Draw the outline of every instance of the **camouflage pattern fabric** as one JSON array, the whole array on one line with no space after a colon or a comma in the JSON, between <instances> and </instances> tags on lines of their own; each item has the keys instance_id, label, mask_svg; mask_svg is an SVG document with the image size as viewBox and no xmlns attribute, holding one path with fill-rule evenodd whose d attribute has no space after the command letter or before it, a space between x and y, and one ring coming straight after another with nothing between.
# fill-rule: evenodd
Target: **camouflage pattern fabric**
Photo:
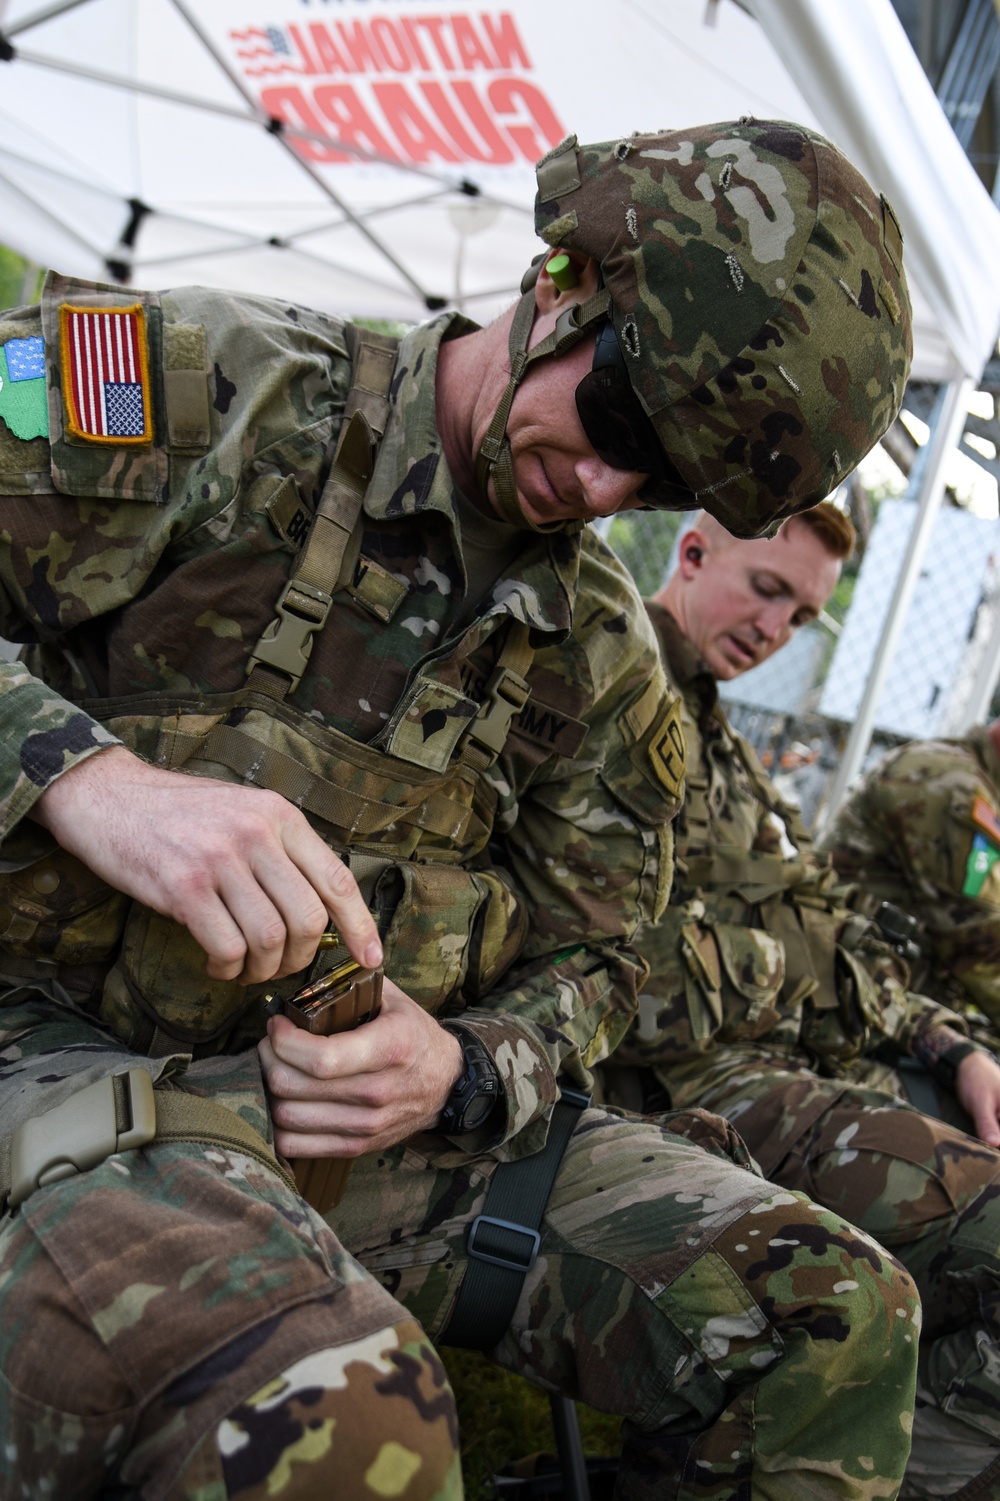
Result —
<instances>
[{"instance_id":1,"label":"camouflage pattern fabric","mask_svg":"<svg viewBox=\"0 0 1000 1501\"><path fill-rule=\"evenodd\" d=\"M355 1262L328 1228L281 1179L244 1154L179 1142L114 1155L90 1172L38 1191L0 1222L0 1357L3 1367L0 1437L5 1459L0 1495L93 1496L114 1473L116 1495L189 1501L312 1497L322 1493L416 1501L461 1501L455 1407L443 1367L417 1324ZM106 1036L84 1018L24 994L4 1009L0 1051L4 1132L22 1087L35 1098L46 1083L51 1097L117 1066ZM191 1065L176 1058L165 1069L181 1087L224 1103L270 1139L270 1124L255 1053Z\"/></svg>"},{"instance_id":2,"label":"camouflage pattern fabric","mask_svg":"<svg viewBox=\"0 0 1000 1501\"><path fill-rule=\"evenodd\" d=\"M488 780L504 874L533 919L514 963L462 1016L495 1056L508 1102L502 1137L455 1146L430 1137L356 1164L323 1254L352 1251L414 1315L440 1330L456 1293L466 1232L497 1162L541 1146L560 1071L583 1086L630 1019L643 966L627 946L633 931L662 908L670 873L669 817L676 805L683 762L646 620L620 564L592 535L532 537L462 626L465 579L453 492L434 425L434 360L447 318L407 336L397 377L394 417L380 452L353 582L339 597L294 704L295 722L409 762L416 776L452 750L508 619L524 620L536 633L531 716L523 714ZM566 1159L549 1212L548 1237L501 1355L537 1378L618 1406L631 1423L621 1496L879 1499L894 1494L908 1451L918 1309L911 1279L873 1243L837 1217L759 1180L725 1128L699 1118L688 1126L712 1152L664 1128L592 1113ZM18 544L0 555L5 630L42 642L32 657L46 681L10 668L10 732L0 749L7 830L58 772L104 743L105 725L80 704L116 700L121 714L163 716L164 745L174 718L241 691L244 666L302 541L298 513L313 499L348 384L342 330L336 320L260 301L193 292L143 302L163 333L165 406L179 389L192 410L193 327L204 330L213 442L203 453L185 436L141 453L65 440L58 381L50 384L51 465L7 447L5 525ZM32 1216L55 1226L63 1258L72 1209L100 1201L103 1235L134 1243L137 1272L90 1259L103 1243L74 1212L72 1248L82 1279L107 1275L106 1298L143 1340L162 1315L175 1362L235 1347L264 1305L310 1274L281 1248L319 1231L302 1202L246 1169L165 1143L34 1195L8 1226L12 1238ZM27 1088L35 1111L67 1088L66 1075L117 1068L123 1043L95 1030L78 1046L60 996L92 997L82 963L61 962L62 929L94 909L77 872L70 911L12 911L11 968L43 952L47 993L25 1023L11 991L11 1044L35 1057L0 1085L0 1116ZM190 1425L192 1466L245 1451L250 1484L263 1484L272 1411L293 1447L301 1436L300 1360L356 1334L333 1319L337 1331L247 1374L219 1412L196 1406ZM449 1403L404 1309L389 1299L359 1337L394 1329L413 1365L376 1349L376 1380L402 1387L445 1436ZM249 1121L265 1126L254 1051L169 1063L184 1088L225 1096ZM222 1193L261 1230L241 1229L246 1275L201 1241L202 1216ZM388 1430L379 1427L359 1458L367 1486L405 1484L407 1456L381 1454ZM100 1434L91 1462L124 1475L157 1457L135 1426L106 1455ZM451 1453L443 1435L409 1482L414 1494L449 1494ZM160 1273L168 1239L137 1228L177 1217L192 1228L192 1248ZM46 330L60 298L82 303L115 294L51 282L42 311ZM384 1416L403 1448L418 1455L406 1410L388 1403ZM32 1300L10 1279L8 1317L27 1320ZM434 932L417 924L409 945L413 965ZM170 1420L182 1426L190 1387L180 1386ZM332 1397L305 1441L319 1448ZM53 855L19 847L23 870ZM2 325L30 330L32 311ZM167 1296L144 1298L166 1278Z\"/></svg>"},{"instance_id":3,"label":"camouflage pattern fabric","mask_svg":"<svg viewBox=\"0 0 1000 1501\"><path fill-rule=\"evenodd\" d=\"M902 269L902 238L892 210L830 142L796 124L745 119L578 147L574 136L539 163L535 229L547 242L598 258L613 307L614 322L631 381L669 456L692 493L690 508L704 507L738 537L759 536L785 517L821 501L851 470L890 425L901 403L912 351L909 301Z\"/></svg>"},{"instance_id":4,"label":"camouflage pattern fabric","mask_svg":"<svg viewBox=\"0 0 1000 1501\"><path fill-rule=\"evenodd\" d=\"M913 984L943 998L959 1010L974 1005L1000 1029L1000 871L993 873L1000 847L1000 759L987 728L974 728L965 740L913 742L886 756L847 800L822 841L841 877L856 883L875 900L890 900L919 920L922 959L914 968Z\"/></svg>"},{"instance_id":5,"label":"camouflage pattern fabric","mask_svg":"<svg viewBox=\"0 0 1000 1501\"><path fill-rule=\"evenodd\" d=\"M883 1090L864 1086L870 1069L889 1087L898 1079L889 1066L867 1058L817 1057L810 995L792 1005L783 991L786 957L781 941L762 927L761 906L770 892L745 885L694 890L682 873L662 920L642 933L639 946L652 968L640 999L640 1019L616 1058L641 1064L647 1094L653 1085L675 1106L717 1111L734 1125L768 1177L785 1188L803 1191L865 1230L897 1255L913 1276L923 1298L925 1329L921 1347L921 1400L915 1432L916 1458L901 1495L917 1497L957 1494L999 1456L1000 1436L995 1423L1000 1371L1000 1154L949 1126L921 1115ZM670 678L684 693L689 778L702 783L709 826L694 833L684 812L678 822L678 851L688 871L702 847L774 854L778 797L766 807L757 794L763 772L747 775L749 747L738 745L718 706L715 683L667 611L651 608ZM900 1051L934 1058L934 1049L961 1039L965 1023L946 1008L904 990L885 944L856 950L875 982L885 1024ZM802 929L821 975L821 960L833 964L834 934L845 922L845 906L828 893L825 938L817 895L830 885L821 863L802 850L793 858L802 866L785 899L803 898ZM631 1076L608 1070L604 1097L622 1098Z\"/></svg>"},{"instance_id":6,"label":"camouflage pattern fabric","mask_svg":"<svg viewBox=\"0 0 1000 1501\"><path fill-rule=\"evenodd\" d=\"M717 1118L698 1111L645 1119L588 1109L570 1141L543 1219L539 1260L527 1278L511 1327L492 1357L547 1389L560 1390L626 1418L617 1495L623 1500L790 1501L827 1495L860 1498L893 1496L910 1440L905 1374L914 1352L919 1321L910 1281L870 1238L798 1194L780 1192L754 1174L740 1139ZM464 1271L466 1226L482 1208L495 1160L464 1154L427 1135L357 1162L343 1202L329 1217L346 1245L437 1336L446 1322Z\"/></svg>"},{"instance_id":7,"label":"camouflage pattern fabric","mask_svg":"<svg viewBox=\"0 0 1000 1501\"><path fill-rule=\"evenodd\" d=\"M835 1083L758 1056L745 1072L746 1086L727 1089L724 1110L750 1144L758 1143L775 1164L768 1170L773 1181L805 1193L862 1227L903 1261L920 1291L923 1314L914 1443L902 1492L903 1497L956 1496L968 1484L971 1496L1000 1496L1000 1423L997 1416L997 1383L1000 1366L1000 1252L996 1240L1000 1215L1000 1153L947 1124L924 1115L879 1090ZM798 1135L799 1113L810 1115L808 1099L823 1094L828 1106L805 1132ZM973 1483L993 1464L999 1471L980 1492Z\"/></svg>"},{"instance_id":8,"label":"camouflage pattern fabric","mask_svg":"<svg viewBox=\"0 0 1000 1501\"><path fill-rule=\"evenodd\" d=\"M678 850L690 875L678 877L663 919L643 933L642 949L653 970L640 1001L640 1017L626 1044L636 1062L655 1063L671 1069L673 1095L686 1105L685 1080L690 1072L696 1092L726 1077L728 1045L760 1043L845 1075L885 1041L932 1067L946 1048L967 1038L966 1022L948 1007L905 987L909 973L883 942L851 919L850 892L808 846L808 834L770 785L750 746L733 732L719 706L716 682L665 608L648 605L670 681L682 693L690 798L676 824ZM786 820L803 843L793 858L780 855L781 826ZM699 876L711 876L710 889L694 885L689 872ZM743 1056L734 1055L734 1067L743 1068ZM859 1002L875 1010L861 1014Z\"/></svg>"},{"instance_id":9,"label":"camouflage pattern fabric","mask_svg":"<svg viewBox=\"0 0 1000 1501\"><path fill-rule=\"evenodd\" d=\"M664 903L670 870L670 816L677 806L682 768L651 749L669 711L653 645L626 572L594 533L531 537L462 626L469 611L455 497L434 424L434 374L439 341L472 325L447 315L409 333L400 351L391 421L368 493L358 566L316 642L293 706L309 737L347 735L355 752L391 756L396 787L410 786L447 762L479 704L509 620L530 625L539 646L529 676L533 692L498 763L483 777L493 824L503 831L505 879L534 918L514 970L480 1002L473 983L452 1004L476 1006L469 1020L498 1059L507 1089L510 1152L531 1152L543 1142L559 1070L589 1088L589 1064L609 1052L633 1014L640 965L624 944L638 923ZM231 696L244 692L246 663L294 563L342 411L350 374L341 321L301 309L192 289L142 297L167 330L200 328L206 340L212 435L207 453L169 445L125 453L63 442L57 344L50 346L52 473L0 471L6 525L19 545L0 554L0 629L11 638L41 640L29 659L44 682L17 664L0 664L11 731L0 749L0 823L10 831L52 778L110 741L105 725L77 704L99 701L103 716L130 714L133 745L159 764L179 764L160 731L177 712L247 715ZM60 916L44 921L36 890L7 926L18 957L68 958L75 973L59 977L78 994L81 947L63 956ZM50 277L41 309L7 316L0 329L53 328L60 301L103 303L122 294ZM387 972L407 989L422 966L421 944L440 954L443 935L431 920L408 929ZM122 932L96 932L98 990ZM447 840L423 828L424 857L456 862ZM356 840L306 811L321 834L340 848ZM455 942L456 993L462 986L467 948ZM101 912L89 892L83 922L96 926ZM463 857L477 857L486 837L481 825ZM310 771L320 770L327 745L320 737ZM270 703L260 716L277 725Z\"/></svg>"}]
</instances>

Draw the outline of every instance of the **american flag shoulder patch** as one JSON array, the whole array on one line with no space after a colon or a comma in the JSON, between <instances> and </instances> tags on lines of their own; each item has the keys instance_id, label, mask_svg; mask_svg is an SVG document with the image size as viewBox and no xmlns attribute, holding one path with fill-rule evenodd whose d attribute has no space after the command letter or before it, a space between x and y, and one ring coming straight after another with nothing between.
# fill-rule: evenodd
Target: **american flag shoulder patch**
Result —
<instances>
[{"instance_id":1,"label":"american flag shoulder patch","mask_svg":"<svg viewBox=\"0 0 1000 1501\"><path fill-rule=\"evenodd\" d=\"M60 347L67 434L90 443L148 445L152 442L152 425L149 366L145 311L142 305L113 308L80 308L65 304L60 307Z\"/></svg>"}]
</instances>

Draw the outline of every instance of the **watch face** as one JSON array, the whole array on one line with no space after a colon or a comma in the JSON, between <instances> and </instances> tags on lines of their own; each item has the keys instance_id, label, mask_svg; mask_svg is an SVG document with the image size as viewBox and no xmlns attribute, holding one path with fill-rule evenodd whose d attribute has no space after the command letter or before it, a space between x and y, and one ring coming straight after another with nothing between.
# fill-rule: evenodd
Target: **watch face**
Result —
<instances>
[{"instance_id":1,"label":"watch face","mask_svg":"<svg viewBox=\"0 0 1000 1501\"><path fill-rule=\"evenodd\" d=\"M496 1102L496 1093L478 1094L468 1103L463 1113L463 1130L471 1132L483 1124L492 1111Z\"/></svg>"}]
</instances>

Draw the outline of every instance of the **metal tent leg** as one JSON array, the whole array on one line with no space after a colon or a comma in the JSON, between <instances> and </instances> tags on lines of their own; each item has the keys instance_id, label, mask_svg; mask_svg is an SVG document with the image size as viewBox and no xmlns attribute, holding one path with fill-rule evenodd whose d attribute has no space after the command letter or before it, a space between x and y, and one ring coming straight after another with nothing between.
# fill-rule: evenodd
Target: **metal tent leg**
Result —
<instances>
[{"instance_id":1,"label":"metal tent leg","mask_svg":"<svg viewBox=\"0 0 1000 1501\"><path fill-rule=\"evenodd\" d=\"M591 1501L591 1495L582 1443L576 1406L572 1399L560 1394L552 1394L550 1398L551 1412L558 1456L562 1473L566 1501Z\"/></svg>"}]
</instances>

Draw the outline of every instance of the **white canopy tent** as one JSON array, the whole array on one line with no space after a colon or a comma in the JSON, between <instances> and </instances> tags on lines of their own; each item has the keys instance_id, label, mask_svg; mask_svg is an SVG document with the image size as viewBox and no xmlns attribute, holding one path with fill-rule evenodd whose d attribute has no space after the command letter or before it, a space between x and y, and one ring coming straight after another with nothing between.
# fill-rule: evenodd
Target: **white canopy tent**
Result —
<instances>
[{"instance_id":1,"label":"white canopy tent","mask_svg":"<svg viewBox=\"0 0 1000 1501\"><path fill-rule=\"evenodd\" d=\"M1000 325L1000 217L956 141L887 0L576 0L570 11L553 0L453 0L433 13L406 0L181 0L0 0L0 27L10 55L0 65L0 239L39 263L100 280L122 273L141 286L197 282L269 293L353 315L417 318L438 298L488 318L509 301L535 248L531 218L533 159L572 128L583 140L745 114L793 118L818 125L850 154L894 204L904 227L917 313L917 374L940 381L979 373Z\"/></svg>"}]
</instances>

